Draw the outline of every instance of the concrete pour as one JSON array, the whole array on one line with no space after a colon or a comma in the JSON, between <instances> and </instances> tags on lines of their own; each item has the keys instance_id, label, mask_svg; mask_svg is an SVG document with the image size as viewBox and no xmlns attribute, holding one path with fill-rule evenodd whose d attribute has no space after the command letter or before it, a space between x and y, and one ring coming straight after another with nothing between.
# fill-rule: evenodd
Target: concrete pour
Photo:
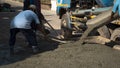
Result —
<instances>
[{"instance_id":1,"label":"concrete pour","mask_svg":"<svg viewBox=\"0 0 120 68\"><path fill-rule=\"evenodd\" d=\"M9 38L9 26L11 19L18 13L16 12L1 12L0 15L0 68L120 68L120 51L116 50L113 49L104 45L96 44L88 44L80 45L80 43L75 41L71 42L73 43L62 44L55 41L44 39L38 36L37 35L38 44L40 48L40 53L34 54L31 53L31 50L30 50L24 47L27 45L23 36L21 33L17 35L17 39L15 47L17 51L16 55L10 57L9 54L9 48L8 44ZM45 16L45 17L56 30L60 30L59 29L59 28L57 29L57 26L60 26L59 23L60 22L58 18L54 12L49 10L42 10L42 11ZM2 18L4 17L9 17L6 19Z\"/></svg>"}]
</instances>

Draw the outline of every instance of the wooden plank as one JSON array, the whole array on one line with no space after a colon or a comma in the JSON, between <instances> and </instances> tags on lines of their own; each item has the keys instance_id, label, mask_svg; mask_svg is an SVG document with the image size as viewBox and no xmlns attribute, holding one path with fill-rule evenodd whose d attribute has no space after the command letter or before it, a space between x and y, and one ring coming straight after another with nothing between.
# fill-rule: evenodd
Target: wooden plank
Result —
<instances>
[{"instance_id":1,"label":"wooden plank","mask_svg":"<svg viewBox=\"0 0 120 68\"><path fill-rule=\"evenodd\" d=\"M84 43L84 40L87 36L88 38L88 36L92 31L96 30L101 27L109 23L110 23L111 19L110 20L111 16L111 12L112 8L111 9L107 11L100 14L96 17L87 21L87 23L86 23L88 27L86 31L84 32L79 41L81 45L82 44Z\"/></svg>"},{"instance_id":2,"label":"wooden plank","mask_svg":"<svg viewBox=\"0 0 120 68\"><path fill-rule=\"evenodd\" d=\"M84 42L87 43L91 43L104 44L110 42L111 40L103 37L101 36L90 36L86 38L85 38Z\"/></svg>"},{"instance_id":3,"label":"wooden plank","mask_svg":"<svg viewBox=\"0 0 120 68\"><path fill-rule=\"evenodd\" d=\"M41 39L45 39L49 41L50 40L64 44L69 42L61 40L61 38L56 36L50 35L45 36L38 32L38 33L35 34L41 38Z\"/></svg>"},{"instance_id":4,"label":"wooden plank","mask_svg":"<svg viewBox=\"0 0 120 68\"><path fill-rule=\"evenodd\" d=\"M114 44L113 49L119 50L120 52L120 45L115 45Z\"/></svg>"}]
</instances>

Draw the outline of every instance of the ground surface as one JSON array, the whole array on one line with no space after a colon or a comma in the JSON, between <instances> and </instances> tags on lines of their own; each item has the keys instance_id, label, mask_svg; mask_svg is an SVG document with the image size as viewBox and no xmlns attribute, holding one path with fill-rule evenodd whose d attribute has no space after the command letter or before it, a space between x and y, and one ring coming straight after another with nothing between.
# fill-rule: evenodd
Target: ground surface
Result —
<instances>
[{"instance_id":1,"label":"ground surface","mask_svg":"<svg viewBox=\"0 0 120 68\"><path fill-rule=\"evenodd\" d=\"M38 36L38 43L41 50L40 49L40 53L36 54L32 54L31 51L26 49L25 46L27 45L24 38L22 34L18 34L17 36L16 47L15 47L17 54L14 56L10 57L9 54L9 48L8 44L9 38L9 26L11 19L17 14L17 10L16 8L16 12L0 12L0 68L120 68L120 51L118 51L104 45L95 44L91 44L79 45L79 42L74 41L74 42L66 44L62 44L54 41L48 40L50 41L45 40ZM43 13L45 17L52 26L58 31L59 31L60 27L60 21L56 15L54 11L46 10L42 10ZM52 32L51 30L52 34L55 34ZM18 9L20 9L19 7Z\"/></svg>"}]
</instances>

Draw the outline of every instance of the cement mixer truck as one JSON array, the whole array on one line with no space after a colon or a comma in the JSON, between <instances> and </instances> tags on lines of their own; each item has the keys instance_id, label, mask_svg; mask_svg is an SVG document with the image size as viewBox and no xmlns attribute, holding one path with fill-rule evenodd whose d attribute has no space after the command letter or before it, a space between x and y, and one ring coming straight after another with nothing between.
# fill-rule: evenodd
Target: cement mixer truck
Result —
<instances>
[{"instance_id":1,"label":"cement mixer truck","mask_svg":"<svg viewBox=\"0 0 120 68\"><path fill-rule=\"evenodd\" d=\"M57 0L57 8L56 12L58 16L59 15L60 20L61 18L61 31L62 31L61 33L63 37L63 39L68 39L72 37L74 35L78 35L82 36L83 34L86 30L87 28L88 30L88 26L89 24L91 25L90 21L89 23L88 21L94 18L99 21L100 16L99 19L97 16L101 14L102 13L107 12L113 5L114 1L112 0ZM105 25L99 29L95 30L97 31L92 32L91 36L92 35L99 35L106 38L114 40L117 38L116 35L116 31L120 30L119 29L119 22L113 21L115 22L111 22L110 24ZM105 16L104 15L102 16L101 17L101 18ZM118 31L117 34L118 36ZM95 22L94 20L93 22ZM113 33L114 31L114 35Z\"/></svg>"},{"instance_id":2,"label":"cement mixer truck","mask_svg":"<svg viewBox=\"0 0 120 68\"><path fill-rule=\"evenodd\" d=\"M113 41L118 44L120 44L119 41L120 43L120 22L118 18L117 19L118 13L115 14L115 19L111 21L110 19L113 5L114 1L115 0L58 0L57 7L57 12L56 10L57 15L59 15L60 20L61 18L61 35L62 35L64 40L66 40L72 37L74 36L72 35L79 35L80 37L79 41L82 43L86 42L95 43L105 44L110 42ZM94 37L94 40L90 40L92 36L93 39ZM85 38L89 39L85 41Z\"/></svg>"}]
</instances>

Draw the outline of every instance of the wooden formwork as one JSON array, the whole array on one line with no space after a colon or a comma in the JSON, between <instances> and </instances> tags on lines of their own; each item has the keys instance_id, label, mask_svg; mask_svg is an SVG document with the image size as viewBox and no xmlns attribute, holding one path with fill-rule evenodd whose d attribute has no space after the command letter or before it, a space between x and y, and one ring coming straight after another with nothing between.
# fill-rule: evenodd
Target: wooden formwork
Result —
<instances>
[{"instance_id":1,"label":"wooden formwork","mask_svg":"<svg viewBox=\"0 0 120 68\"><path fill-rule=\"evenodd\" d=\"M110 39L105 38L101 36L90 36L86 38L85 37L84 43L89 43L102 44L107 45L108 42L110 44L107 46L111 46L113 49L120 50L120 43L115 41L110 40Z\"/></svg>"}]
</instances>

